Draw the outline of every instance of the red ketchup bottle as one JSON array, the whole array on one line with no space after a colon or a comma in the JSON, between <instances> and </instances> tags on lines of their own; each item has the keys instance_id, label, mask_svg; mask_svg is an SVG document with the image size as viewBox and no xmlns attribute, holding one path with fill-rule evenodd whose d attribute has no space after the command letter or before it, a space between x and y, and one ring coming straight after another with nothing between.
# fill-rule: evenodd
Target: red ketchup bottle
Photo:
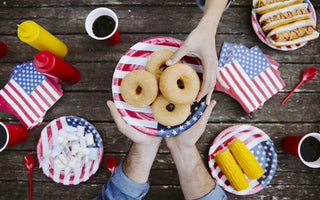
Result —
<instances>
[{"instance_id":1,"label":"red ketchup bottle","mask_svg":"<svg viewBox=\"0 0 320 200\"><path fill-rule=\"evenodd\" d=\"M33 60L33 64L36 70L49 76L52 77L59 79L60 81L69 83L73 84L77 83L80 79L81 77L80 71L71 65L60 58L56 56L49 51L41 51L35 55Z\"/></svg>"}]
</instances>

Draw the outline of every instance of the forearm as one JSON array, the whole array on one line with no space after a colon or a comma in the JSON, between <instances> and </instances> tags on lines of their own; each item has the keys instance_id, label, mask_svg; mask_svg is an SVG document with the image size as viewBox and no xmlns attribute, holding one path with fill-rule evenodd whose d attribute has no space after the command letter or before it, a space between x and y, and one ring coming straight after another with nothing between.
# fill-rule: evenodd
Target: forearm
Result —
<instances>
[{"instance_id":1,"label":"forearm","mask_svg":"<svg viewBox=\"0 0 320 200\"><path fill-rule=\"evenodd\" d=\"M127 177L131 179L133 181L137 183L142 183L147 182L152 165L158 150L159 144L149 144L151 145L133 143L125 160L123 163L123 170Z\"/></svg>"},{"instance_id":2,"label":"forearm","mask_svg":"<svg viewBox=\"0 0 320 200\"><path fill-rule=\"evenodd\" d=\"M204 196L210 192L215 187L215 183L211 176L207 170L201 158L196 146L191 146L193 147L189 147L181 149L177 147L171 147L170 150L174 161L176 165L179 176L181 186L185 199L196 199Z\"/></svg>"},{"instance_id":3,"label":"forearm","mask_svg":"<svg viewBox=\"0 0 320 200\"><path fill-rule=\"evenodd\" d=\"M202 26L203 28L207 28L211 30L215 34L221 17L226 5L228 1L229 0L206 0L204 12L202 19L200 21L199 26Z\"/></svg>"}]
</instances>

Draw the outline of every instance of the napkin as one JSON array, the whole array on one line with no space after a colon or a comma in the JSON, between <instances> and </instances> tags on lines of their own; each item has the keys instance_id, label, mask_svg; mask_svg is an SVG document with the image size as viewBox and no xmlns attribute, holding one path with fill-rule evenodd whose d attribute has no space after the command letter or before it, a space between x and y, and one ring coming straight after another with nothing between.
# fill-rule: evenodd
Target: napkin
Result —
<instances>
[{"instance_id":1,"label":"napkin","mask_svg":"<svg viewBox=\"0 0 320 200\"><path fill-rule=\"evenodd\" d=\"M51 107L61 98L62 94L62 89L60 84L56 81L35 70L33 62L29 61L15 66L7 84L0 91L0 109L8 112L16 116L24 126L28 129L30 129L41 124L45 115L46 111Z\"/></svg>"},{"instance_id":2,"label":"napkin","mask_svg":"<svg viewBox=\"0 0 320 200\"><path fill-rule=\"evenodd\" d=\"M218 64L219 70L219 74L222 80L229 88L227 89L223 88L218 82L216 85L215 90L223 92L228 94L238 101L245 111L248 113L256 111L258 108L262 108L265 102L283 88L285 84L280 75L280 71L278 69L279 64L270 58L270 56L266 55L256 46L255 46L250 49L242 44L234 44L225 42L222 47Z\"/></svg>"}]
</instances>

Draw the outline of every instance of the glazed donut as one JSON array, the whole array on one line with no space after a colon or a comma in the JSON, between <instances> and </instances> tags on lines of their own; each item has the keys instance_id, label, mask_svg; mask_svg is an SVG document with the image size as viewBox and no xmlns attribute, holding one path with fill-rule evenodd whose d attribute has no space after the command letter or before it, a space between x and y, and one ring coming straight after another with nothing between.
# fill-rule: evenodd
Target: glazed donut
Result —
<instances>
[{"instance_id":1,"label":"glazed donut","mask_svg":"<svg viewBox=\"0 0 320 200\"><path fill-rule=\"evenodd\" d=\"M170 101L176 104L189 104L194 101L197 96L199 92L200 86L200 81L199 77L193 68L185 64L178 63L171 66L165 69L160 77L159 82L159 87L162 95Z\"/></svg>"},{"instance_id":2,"label":"glazed donut","mask_svg":"<svg viewBox=\"0 0 320 200\"><path fill-rule=\"evenodd\" d=\"M145 107L151 104L156 98L158 94L158 83L154 75L151 73L144 70L136 70L129 73L122 79L120 87L120 91L121 95L125 101L126 102L131 105L135 107Z\"/></svg>"},{"instance_id":3,"label":"glazed donut","mask_svg":"<svg viewBox=\"0 0 320 200\"><path fill-rule=\"evenodd\" d=\"M191 104L174 104L169 101L160 94L159 94L155 101L153 102L152 107L152 112L155 119L161 124L165 126L175 126L180 124L184 122L188 117L190 113L191 108Z\"/></svg>"},{"instance_id":4,"label":"glazed donut","mask_svg":"<svg viewBox=\"0 0 320 200\"><path fill-rule=\"evenodd\" d=\"M166 67L167 69L166 63L165 65L166 61L175 53L173 51L166 49L162 49L156 51L151 54L147 61L146 68L146 70L154 74L157 79L157 81ZM178 62L181 63L181 61Z\"/></svg>"}]
</instances>

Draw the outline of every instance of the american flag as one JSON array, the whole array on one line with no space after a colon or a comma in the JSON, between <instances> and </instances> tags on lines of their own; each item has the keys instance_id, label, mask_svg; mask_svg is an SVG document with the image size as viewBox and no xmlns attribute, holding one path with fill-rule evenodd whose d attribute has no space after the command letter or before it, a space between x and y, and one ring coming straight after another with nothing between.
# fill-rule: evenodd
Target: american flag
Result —
<instances>
[{"instance_id":1,"label":"american flag","mask_svg":"<svg viewBox=\"0 0 320 200\"><path fill-rule=\"evenodd\" d=\"M219 73L222 79L229 88L224 90L218 82L215 89L226 93L230 95L238 101L247 113L253 112L262 107L265 102L283 88L285 84L284 83L280 76L280 72L277 70L278 64L269 57L263 54L260 49L256 46L250 49L250 50L241 45L237 46L234 44L224 43L219 62L221 63ZM231 51L229 50L224 50L224 48L230 48L231 45ZM234 47L238 47L233 51L232 51Z\"/></svg>"},{"instance_id":2,"label":"american flag","mask_svg":"<svg viewBox=\"0 0 320 200\"><path fill-rule=\"evenodd\" d=\"M37 146L37 156L40 167L43 171L45 175L57 183L68 185L76 185L86 181L95 174L99 167L103 156L103 143L100 135L93 125L81 118L74 116L64 116L66 117L61 117L51 122L42 130ZM85 162L81 168L75 169L66 174L64 170L59 170L61 169L54 165L53 160L50 153L57 138L59 130L64 129L68 129L68 127L77 127L80 126L85 126L85 134L93 134L95 143L95 144L89 148L99 148L98 153L98 160L88 160L88 162Z\"/></svg>"},{"instance_id":3,"label":"american flag","mask_svg":"<svg viewBox=\"0 0 320 200\"><path fill-rule=\"evenodd\" d=\"M28 62L16 66L8 82L0 92L0 108L15 115L21 122L26 128L30 129L40 124L44 117L46 112L55 102L59 100L62 95L62 90L59 84L43 74L36 71L33 65L33 62Z\"/></svg>"},{"instance_id":4,"label":"american flag","mask_svg":"<svg viewBox=\"0 0 320 200\"><path fill-rule=\"evenodd\" d=\"M151 108L150 106L143 108L138 108L128 105L123 99L120 92L120 85L124 76L134 70L145 70L146 63L148 58L154 51L162 49L167 49L175 51L182 45L182 41L169 37L154 37L141 41L134 45L122 56L117 65L113 77L112 88L113 98L118 111L127 123L136 129L148 135L160 137L169 137L181 133L193 125L200 117L206 106L204 99L198 103L195 102L191 104L191 111L190 115L186 121L180 125L172 127L163 126L154 119ZM193 56L190 55L183 57L182 62L187 64L193 68L201 77L202 69L200 60Z\"/></svg>"},{"instance_id":5,"label":"american flag","mask_svg":"<svg viewBox=\"0 0 320 200\"><path fill-rule=\"evenodd\" d=\"M213 177L220 186L227 191L239 195L245 195L257 193L268 185L272 179L275 173L277 165L277 154L273 143L266 133L259 129L255 127L248 125L237 125L228 128L222 132L215 138L210 147L208 155L209 168ZM249 187L245 190L241 191L237 191L231 186L229 182L221 171L219 167L216 163L213 157L214 153L222 149L227 148L228 143L234 139L237 138L244 142L247 147L253 154L263 169L264 173L262 177L256 180L251 180L246 177L249 183Z\"/></svg>"}]
</instances>

